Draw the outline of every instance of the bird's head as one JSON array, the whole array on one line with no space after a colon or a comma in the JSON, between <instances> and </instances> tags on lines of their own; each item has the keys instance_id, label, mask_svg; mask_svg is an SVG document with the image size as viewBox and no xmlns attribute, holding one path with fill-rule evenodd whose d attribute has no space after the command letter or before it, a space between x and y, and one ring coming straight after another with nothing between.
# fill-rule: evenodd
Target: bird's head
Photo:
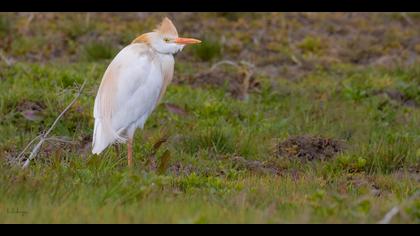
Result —
<instances>
[{"instance_id":1,"label":"bird's head","mask_svg":"<svg viewBox=\"0 0 420 236\"><path fill-rule=\"evenodd\" d=\"M146 43L156 50L157 52L165 54L175 54L182 50L185 45L190 44L194 44L201 43L201 41L197 39L189 38L184 38L178 37L178 33L176 29L171 20L165 17L159 26L152 32L144 34L135 39L132 43L137 43L139 42Z\"/></svg>"}]
</instances>

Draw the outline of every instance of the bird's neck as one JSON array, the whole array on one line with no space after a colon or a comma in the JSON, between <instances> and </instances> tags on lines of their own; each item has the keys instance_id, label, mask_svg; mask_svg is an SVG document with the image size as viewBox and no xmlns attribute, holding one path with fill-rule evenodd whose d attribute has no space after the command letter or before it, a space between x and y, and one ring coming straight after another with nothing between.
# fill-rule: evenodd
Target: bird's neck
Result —
<instances>
[{"instance_id":1,"label":"bird's neck","mask_svg":"<svg viewBox=\"0 0 420 236\"><path fill-rule=\"evenodd\" d=\"M167 78L165 77L170 77L169 80L172 80L172 77L174 69L174 58L172 54L167 54L157 53L158 56L160 60L159 61L161 62L162 70L164 74L165 78L165 81Z\"/></svg>"},{"instance_id":2,"label":"bird's neck","mask_svg":"<svg viewBox=\"0 0 420 236\"><path fill-rule=\"evenodd\" d=\"M160 93L158 101L160 101L166 91L167 87L171 82L173 77L174 67L174 58L172 54L165 54L157 53L158 57L159 56L161 64L164 77L163 85Z\"/></svg>"}]
</instances>

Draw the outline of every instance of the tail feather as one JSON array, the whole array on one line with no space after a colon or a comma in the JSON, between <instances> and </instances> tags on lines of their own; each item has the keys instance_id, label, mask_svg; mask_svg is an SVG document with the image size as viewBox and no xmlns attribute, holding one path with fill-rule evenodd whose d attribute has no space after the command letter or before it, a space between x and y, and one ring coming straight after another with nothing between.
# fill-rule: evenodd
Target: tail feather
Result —
<instances>
[{"instance_id":1,"label":"tail feather","mask_svg":"<svg viewBox=\"0 0 420 236\"><path fill-rule=\"evenodd\" d=\"M94 154L99 154L106 148L111 144L115 142L123 142L126 140L125 139L121 137L112 130L105 125L100 119L95 119L95 124L94 129L93 140L92 147L93 145L92 152Z\"/></svg>"}]
</instances>

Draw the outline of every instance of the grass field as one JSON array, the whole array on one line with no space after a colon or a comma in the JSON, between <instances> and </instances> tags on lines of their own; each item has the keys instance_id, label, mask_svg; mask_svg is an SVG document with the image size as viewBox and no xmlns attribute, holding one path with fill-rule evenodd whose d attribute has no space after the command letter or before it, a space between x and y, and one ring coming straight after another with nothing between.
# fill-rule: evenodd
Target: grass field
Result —
<instances>
[{"instance_id":1,"label":"grass field","mask_svg":"<svg viewBox=\"0 0 420 236\"><path fill-rule=\"evenodd\" d=\"M0 174L0 223L377 223L396 205L400 211L392 218L391 223L420 223L420 201L417 193L420 189L420 54L420 14L292 13L158 13L77 13L1 13L0 18ZM134 150L135 168L127 169L125 145L120 145L120 157L112 146L99 156L90 155L93 126L93 102L104 70L116 53L141 33L151 31L164 15L172 18L180 35L202 39L202 45L184 49L176 58L174 83L170 86L162 102L146 123L144 130L136 132ZM47 129L74 97L85 79L87 84L78 100L59 122L28 169L22 170L13 160L32 139Z\"/></svg>"}]
</instances>

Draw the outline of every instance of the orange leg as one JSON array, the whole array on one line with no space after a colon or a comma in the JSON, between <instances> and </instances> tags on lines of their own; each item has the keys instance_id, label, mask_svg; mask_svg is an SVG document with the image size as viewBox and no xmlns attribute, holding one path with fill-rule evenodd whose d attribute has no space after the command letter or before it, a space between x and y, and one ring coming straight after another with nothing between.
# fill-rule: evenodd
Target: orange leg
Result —
<instances>
[{"instance_id":1,"label":"orange leg","mask_svg":"<svg viewBox=\"0 0 420 236\"><path fill-rule=\"evenodd\" d=\"M132 139L128 139L128 144L127 146L128 150L127 155L128 153L128 167L132 167L133 163L132 156Z\"/></svg>"}]
</instances>

